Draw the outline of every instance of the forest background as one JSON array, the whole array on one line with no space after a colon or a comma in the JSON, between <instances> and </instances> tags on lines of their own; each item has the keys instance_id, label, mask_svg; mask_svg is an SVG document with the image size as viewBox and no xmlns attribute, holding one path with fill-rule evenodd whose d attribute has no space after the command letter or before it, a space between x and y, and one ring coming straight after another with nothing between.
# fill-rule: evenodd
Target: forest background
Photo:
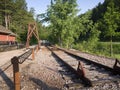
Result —
<instances>
[{"instance_id":1,"label":"forest background","mask_svg":"<svg viewBox=\"0 0 120 90\"><path fill-rule=\"evenodd\" d=\"M104 55L109 57L120 58L120 7L120 0L105 0L102 4L100 3L95 7L91 10L89 10L83 14L78 15L79 10L77 9L77 5L76 0L51 0L51 2L46 12L46 13L39 14L34 19L35 12L34 8L31 8L28 12L27 4L25 0L1 0L0 3L0 25L2 25L11 30L16 34L17 34L17 41L20 43L25 43L26 41L28 25L29 22L37 22L37 26L39 31L39 35L41 40L47 40L54 44L67 48L72 48L77 49L82 51L96 54L100 55ZM33 37L32 36L31 44L35 44L36 42L35 38ZM44 22L47 23L47 27L43 25Z\"/></svg>"}]
</instances>

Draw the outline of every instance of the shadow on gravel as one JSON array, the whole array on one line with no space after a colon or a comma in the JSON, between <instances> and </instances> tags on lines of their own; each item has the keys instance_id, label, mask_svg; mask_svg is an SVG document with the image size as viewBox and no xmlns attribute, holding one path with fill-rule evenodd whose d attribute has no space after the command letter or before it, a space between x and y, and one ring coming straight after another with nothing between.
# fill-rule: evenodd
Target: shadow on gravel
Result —
<instances>
[{"instance_id":1,"label":"shadow on gravel","mask_svg":"<svg viewBox=\"0 0 120 90\"><path fill-rule=\"evenodd\" d=\"M14 86L14 84L11 80L5 73L3 73L5 72L0 69L0 73L1 71L0 75L3 79L9 88L9 90L13 90Z\"/></svg>"},{"instance_id":2,"label":"shadow on gravel","mask_svg":"<svg viewBox=\"0 0 120 90\"><path fill-rule=\"evenodd\" d=\"M39 79L33 78L28 78L35 83L39 88L41 90L61 90L55 87L51 87L49 86L45 83Z\"/></svg>"},{"instance_id":3,"label":"shadow on gravel","mask_svg":"<svg viewBox=\"0 0 120 90\"><path fill-rule=\"evenodd\" d=\"M78 76L77 76L64 65L61 61L62 60L59 60L53 53L51 54L60 66L62 69L63 70L58 70L59 73L63 76L63 75L69 77L69 80L71 80L75 83L81 83L81 81ZM64 76L63 79L65 79Z\"/></svg>"}]
</instances>

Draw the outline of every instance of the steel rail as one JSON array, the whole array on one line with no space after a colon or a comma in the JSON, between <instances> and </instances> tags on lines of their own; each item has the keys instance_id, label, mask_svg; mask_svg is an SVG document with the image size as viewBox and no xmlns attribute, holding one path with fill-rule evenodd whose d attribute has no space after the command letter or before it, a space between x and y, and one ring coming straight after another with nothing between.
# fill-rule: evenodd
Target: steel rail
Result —
<instances>
[{"instance_id":1,"label":"steel rail","mask_svg":"<svg viewBox=\"0 0 120 90\"><path fill-rule=\"evenodd\" d=\"M61 60L63 59L58 56L60 55L56 55L54 51L55 50L60 50L73 57L77 59L76 60L80 61L84 61L86 63L93 64L93 65L98 67L103 68L107 71L109 71L113 73L115 75L120 75L120 67L116 64L119 64L120 66L120 61L116 59L115 64L113 62L113 67L111 67L104 65L100 63L95 62L91 60L87 59L83 57L81 57L75 53L71 51L61 48L53 46L52 45L53 49L52 51L50 48L47 48L51 50L53 54L54 55L58 58L69 67L70 70L74 70L74 73L76 73L76 76L78 74L76 70L73 69L75 68L70 68L73 66L71 66L66 62L63 60ZM88 81L87 82L85 81L87 79L80 78L84 83L83 84L90 86L95 86L93 85L101 84L104 80L98 81L94 81L88 80L87 76L86 78L87 78ZM105 82L107 83L116 82L120 82L120 80L118 77L117 79L113 79L105 80Z\"/></svg>"},{"instance_id":2,"label":"steel rail","mask_svg":"<svg viewBox=\"0 0 120 90\"><path fill-rule=\"evenodd\" d=\"M77 68L75 69L61 58L60 59L59 55L56 54L51 48L47 47L52 53L53 55L57 57L60 61L66 65L69 69L71 71L81 80L82 80L82 84L85 86L90 87L92 86L92 84L91 80L84 76L79 75L78 70L77 72Z\"/></svg>"},{"instance_id":3,"label":"steel rail","mask_svg":"<svg viewBox=\"0 0 120 90\"><path fill-rule=\"evenodd\" d=\"M74 57L78 58L78 60L84 61L94 65L93 64L98 67L104 68L105 70L107 70L107 71L111 71L112 73L119 74L120 75L120 69L119 69L119 71L117 70L117 73L116 70L113 68L114 67L114 64L113 64L113 67L109 67L109 66L104 65L100 63L97 63L97 62L90 60L83 57L81 57L75 53L74 53L70 51L62 48L64 48L56 47L57 49L64 51L66 53L73 56ZM119 68L120 68L120 67Z\"/></svg>"}]
</instances>

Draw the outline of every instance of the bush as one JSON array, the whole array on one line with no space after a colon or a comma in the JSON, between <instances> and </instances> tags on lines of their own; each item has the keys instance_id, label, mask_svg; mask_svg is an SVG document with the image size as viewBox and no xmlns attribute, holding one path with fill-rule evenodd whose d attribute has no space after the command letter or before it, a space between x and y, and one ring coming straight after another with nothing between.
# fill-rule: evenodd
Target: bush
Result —
<instances>
[{"instance_id":1,"label":"bush","mask_svg":"<svg viewBox=\"0 0 120 90\"><path fill-rule=\"evenodd\" d=\"M103 55L110 56L110 42L99 42L96 47L95 49L95 53ZM120 43L114 43L113 41L113 55L120 54Z\"/></svg>"},{"instance_id":2,"label":"bush","mask_svg":"<svg viewBox=\"0 0 120 90\"><path fill-rule=\"evenodd\" d=\"M120 54L120 44L113 44L113 53L118 54Z\"/></svg>"},{"instance_id":3,"label":"bush","mask_svg":"<svg viewBox=\"0 0 120 90\"><path fill-rule=\"evenodd\" d=\"M90 46L92 45L86 42L82 42L84 43L78 43L74 45L73 44L73 48L78 50L92 53L99 55L105 56L109 56L110 58L110 42L99 42L95 44L92 46ZM114 43L113 41L113 54L115 57L113 58L117 58L119 55L120 57L119 53L120 55L120 43Z\"/></svg>"},{"instance_id":4,"label":"bush","mask_svg":"<svg viewBox=\"0 0 120 90\"><path fill-rule=\"evenodd\" d=\"M106 55L109 56L110 54L110 48L109 44L99 43L97 43L95 50L94 48L94 53L102 55Z\"/></svg>"}]
</instances>

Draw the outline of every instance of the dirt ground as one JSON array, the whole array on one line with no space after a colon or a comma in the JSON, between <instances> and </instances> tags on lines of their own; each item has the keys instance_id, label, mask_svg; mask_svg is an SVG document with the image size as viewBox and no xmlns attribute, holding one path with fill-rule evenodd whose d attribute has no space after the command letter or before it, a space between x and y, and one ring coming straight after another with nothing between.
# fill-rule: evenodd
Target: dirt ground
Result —
<instances>
[{"instance_id":1,"label":"dirt ground","mask_svg":"<svg viewBox=\"0 0 120 90\"><path fill-rule=\"evenodd\" d=\"M20 49L18 50L14 50L6 52L0 52L0 66L4 65L6 62L10 61L10 59L14 56L18 56L25 52L25 49Z\"/></svg>"},{"instance_id":2,"label":"dirt ground","mask_svg":"<svg viewBox=\"0 0 120 90\"><path fill-rule=\"evenodd\" d=\"M28 65L27 66L26 68L22 70L22 90L28 90L26 89L31 90L61 90L63 88L64 82L64 81L61 76L59 72L59 64L56 62L55 57L54 59L51 55L51 52L46 49L47 48L42 47L42 49L36 54L35 59L33 62Z\"/></svg>"},{"instance_id":3,"label":"dirt ground","mask_svg":"<svg viewBox=\"0 0 120 90\"><path fill-rule=\"evenodd\" d=\"M61 74L59 72L60 67L58 63L57 62L53 56L52 58L51 52L46 49L45 47L41 47L41 51L40 49L37 53L36 51L35 58L35 60L31 60L31 57L28 58L30 59L27 59L24 63L20 65L20 69L21 83L21 90L61 90L61 89L63 90L63 85L64 87L65 82L62 78ZM1 76L0 79L0 90L13 90L13 74L12 65L10 68L3 72L0 76ZM16 50L8 52L0 53L0 58L2 58L0 61L1 65L9 60L8 58L10 58L14 56L15 55L19 55L25 51L23 50L14 51ZM2 63L3 58L4 58L4 60L8 60L3 62ZM7 56L8 55L8 57L4 57Z\"/></svg>"}]
</instances>

